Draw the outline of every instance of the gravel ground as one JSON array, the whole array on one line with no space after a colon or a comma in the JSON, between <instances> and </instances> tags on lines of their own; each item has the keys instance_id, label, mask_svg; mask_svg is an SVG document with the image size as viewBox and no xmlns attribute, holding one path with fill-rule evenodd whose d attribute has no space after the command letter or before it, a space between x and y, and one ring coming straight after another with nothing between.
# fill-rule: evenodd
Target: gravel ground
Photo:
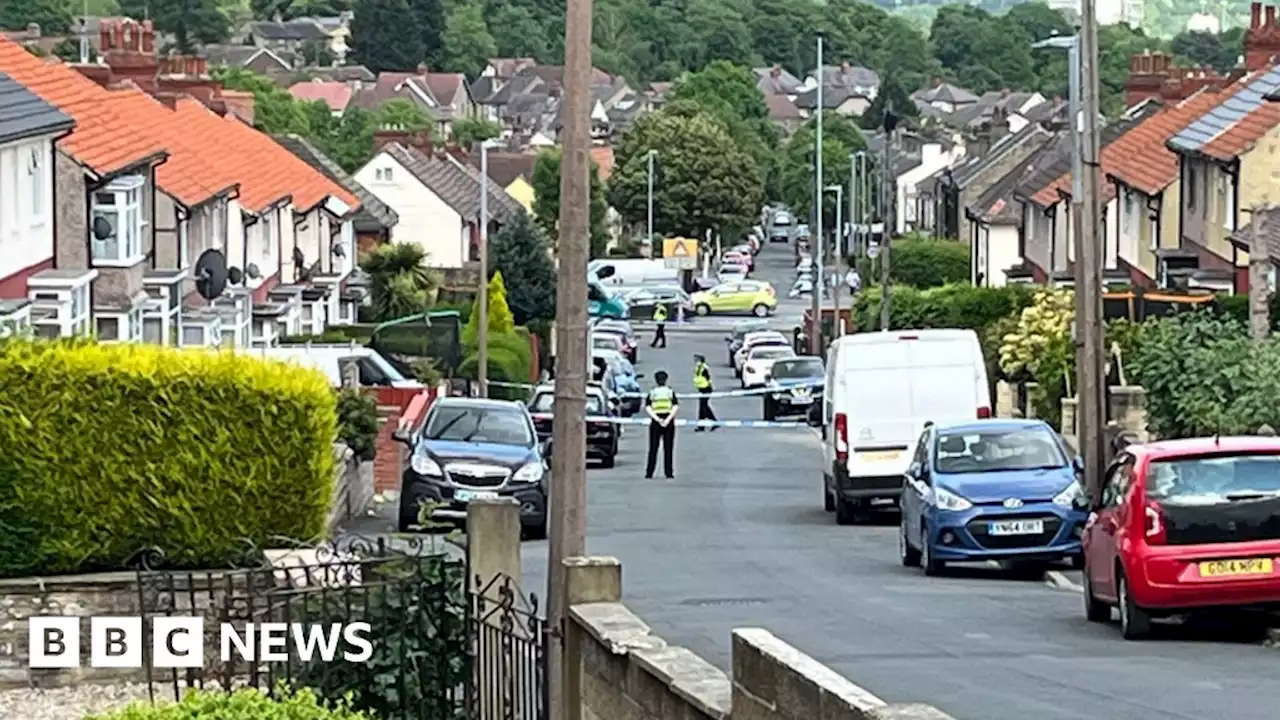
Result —
<instances>
[{"instance_id":1,"label":"gravel ground","mask_svg":"<svg viewBox=\"0 0 1280 720\"><path fill-rule=\"evenodd\" d=\"M127 683L111 685L94 685L86 684L70 687L47 689L19 689L0 692L0 720L82 720L86 715L120 709L136 699L148 703L148 692L146 683ZM155 683L155 692L157 699L172 697L172 685L168 683Z\"/></svg>"}]
</instances>

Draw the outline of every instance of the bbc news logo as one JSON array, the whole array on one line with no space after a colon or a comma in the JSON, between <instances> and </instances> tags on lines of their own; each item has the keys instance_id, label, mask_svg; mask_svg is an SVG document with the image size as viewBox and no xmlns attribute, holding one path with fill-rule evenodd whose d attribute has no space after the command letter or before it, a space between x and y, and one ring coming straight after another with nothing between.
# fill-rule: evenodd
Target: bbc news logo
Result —
<instances>
[{"instance_id":1,"label":"bbc news logo","mask_svg":"<svg viewBox=\"0 0 1280 720\"><path fill-rule=\"evenodd\" d=\"M242 624L222 623L219 628L219 648L221 661L228 664L237 658L247 662L287 662L294 658L307 663L315 658L328 663L339 657L348 662L360 663L368 661L373 653L370 623L327 624L278 623ZM197 668L205 666L205 620L200 617L163 616L151 618L149 661L154 668ZM142 668L147 640L141 617L90 617L90 666L104 668ZM29 665L33 668L76 668L81 666L81 617L35 616L29 619Z\"/></svg>"}]
</instances>

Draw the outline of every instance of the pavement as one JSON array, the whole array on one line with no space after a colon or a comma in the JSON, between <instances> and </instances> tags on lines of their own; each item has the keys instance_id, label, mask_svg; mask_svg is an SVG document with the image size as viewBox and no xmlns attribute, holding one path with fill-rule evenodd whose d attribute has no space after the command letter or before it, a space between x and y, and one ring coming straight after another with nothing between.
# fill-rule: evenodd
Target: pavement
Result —
<instances>
[{"instance_id":1,"label":"pavement","mask_svg":"<svg viewBox=\"0 0 1280 720\"><path fill-rule=\"evenodd\" d=\"M669 642L687 647L727 671L730 665L730 631L739 627L764 627L889 702L929 702L960 720L1202 720L1208 716L1240 720L1273 720L1280 702L1277 655L1257 637L1237 637L1221 626L1162 626L1153 641L1123 642L1116 627L1088 623L1084 618L1079 573L1061 568L1040 577L1019 577L991 566L963 569L941 578L928 578L898 562L896 515L887 515L870 524L840 528L821 505L820 456L815 432L805 429L729 429L697 434L681 429L676 442L676 480L644 480L644 432L626 433L615 469L588 469L589 554L616 556L623 562L625 603ZM682 417L695 417L691 378L693 353L707 355L718 390L737 388L720 335L671 330L667 349L641 348L642 372L667 369L685 400ZM789 247L767 245L758 258L757 277L771 281L785 294L792 275ZM525 589L545 598L547 543L524 543ZM761 401L754 398L726 398L713 404L721 419L761 419ZM775 319L780 326L798 324L805 302L785 299ZM391 522L370 518L361 530L376 532Z\"/></svg>"}]
</instances>

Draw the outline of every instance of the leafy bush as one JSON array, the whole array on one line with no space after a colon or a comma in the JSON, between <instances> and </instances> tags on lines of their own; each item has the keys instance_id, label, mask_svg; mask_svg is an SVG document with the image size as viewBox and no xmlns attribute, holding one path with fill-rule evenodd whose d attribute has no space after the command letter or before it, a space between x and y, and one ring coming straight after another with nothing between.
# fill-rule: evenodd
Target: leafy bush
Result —
<instances>
[{"instance_id":1,"label":"leafy bush","mask_svg":"<svg viewBox=\"0 0 1280 720\"><path fill-rule=\"evenodd\" d=\"M371 305L375 317L379 320L386 321L423 312L434 302L441 280L438 272L427 267L425 250L419 245L412 243L393 243L379 246L361 258L361 267L370 277Z\"/></svg>"},{"instance_id":2,"label":"leafy bush","mask_svg":"<svg viewBox=\"0 0 1280 720\"><path fill-rule=\"evenodd\" d=\"M490 335L489 340L489 347L487 380L514 383L526 383L530 381L532 364L530 348L527 341L514 333ZM458 368L458 376L474 380L479 379L478 351L473 346ZM517 389L507 392L498 393L495 387L492 396L514 399L524 397L525 392Z\"/></svg>"},{"instance_id":3,"label":"leafy bush","mask_svg":"<svg viewBox=\"0 0 1280 720\"><path fill-rule=\"evenodd\" d=\"M184 566L216 566L241 553L244 539L263 544L276 535L311 540L324 531L334 471L332 449L337 430L334 396L327 379L319 372L238 354L182 350L147 345L9 340L0 354L0 447L11 449L0 456L0 576L123 568L144 547L162 548L171 562Z\"/></svg>"},{"instance_id":4,"label":"leafy bush","mask_svg":"<svg viewBox=\"0 0 1280 720\"><path fill-rule=\"evenodd\" d=\"M487 304L487 317L489 335L509 333L515 329L514 318L506 299L506 291L501 272L494 274L488 285ZM473 304L471 313L462 333L462 340L464 347L475 347L478 341L480 306L478 302Z\"/></svg>"},{"instance_id":5,"label":"leafy bush","mask_svg":"<svg viewBox=\"0 0 1280 720\"><path fill-rule=\"evenodd\" d=\"M280 692L273 698L255 689L245 688L232 693L213 691L189 691L180 702L153 705L136 702L121 710L98 715L87 716L84 720L374 720L372 716L353 710L345 703L326 704L310 689L303 689L294 693Z\"/></svg>"},{"instance_id":6,"label":"leafy bush","mask_svg":"<svg viewBox=\"0 0 1280 720\"><path fill-rule=\"evenodd\" d=\"M1254 433L1261 424L1280 425L1280 352L1280 338L1257 344L1251 342L1245 323L1208 312L1192 312L1148 321L1142 327L1141 339L1127 365L1130 377L1145 388L1150 431L1163 438L1186 437L1225 434Z\"/></svg>"},{"instance_id":7,"label":"leafy bush","mask_svg":"<svg viewBox=\"0 0 1280 720\"><path fill-rule=\"evenodd\" d=\"M1074 367L1075 346L1071 336L1071 325L1074 315L1074 293L1064 290L1042 290L1036 294L1032 305L1021 310L1013 331L1003 336L999 352L999 363L1004 376L1032 379L1038 384L1030 398L1036 409L1036 415L1056 426L1060 426L1061 402L1065 394L1068 377Z\"/></svg>"},{"instance_id":8,"label":"leafy bush","mask_svg":"<svg viewBox=\"0 0 1280 720\"><path fill-rule=\"evenodd\" d=\"M1000 288L976 287L965 284L951 284L922 290L898 285L893 286L891 293L891 329L962 328L981 331L1001 318L1016 312L1029 305L1034 295L1034 290L1025 286L1013 285ZM871 287L859 294L855 302L855 326L858 331L880 330L880 288Z\"/></svg>"},{"instance_id":9,"label":"leafy bush","mask_svg":"<svg viewBox=\"0 0 1280 720\"><path fill-rule=\"evenodd\" d=\"M891 248L890 265L890 279L892 283L923 289L954 283L968 283L971 276L970 250L968 244L954 240L938 239L912 235L893 241ZM881 273L880 258L860 262L860 272L864 278L878 279Z\"/></svg>"},{"instance_id":10,"label":"leafy bush","mask_svg":"<svg viewBox=\"0 0 1280 720\"><path fill-rule=\"evenodd\" d=\"M376 455L376 440L382 424L378 411L376 397L354 388L345 388L338 393L337 414L339 426L339 439L360 459L366 461L373 460Z\"/></svg>"}]
</instances>

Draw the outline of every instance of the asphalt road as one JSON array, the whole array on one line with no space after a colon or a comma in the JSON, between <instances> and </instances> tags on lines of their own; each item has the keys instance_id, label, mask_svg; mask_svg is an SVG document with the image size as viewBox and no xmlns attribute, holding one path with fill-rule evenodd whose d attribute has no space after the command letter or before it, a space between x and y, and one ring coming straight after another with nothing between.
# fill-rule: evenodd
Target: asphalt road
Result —
<instances>
[{"instance_id":1,"label":"asphalt road","mask_svg":"<svg viewBox=\"0 0 1280 720\"><path fill-rule=\"evenodd\" d=\"M1055 576L1056 589L1042 578L1021 579L984 567L936 580L899 565L896 546L896 517L871 526L839 527L820 505L820 464L816 436L808 429L725 430L700 434L680 430L675 481L643 480L643 428L628 428L616 469L589 469L589 553L615 556L623 561L626 602L662 636L728 669L730 630L762 625L888 701L930 702L961 720L1176 720L1220 717L1235 720L1273 720L1280 705L1280 656L1249 638L1229 638L1224 630L1169 627L1152 642L1124 643L1115 628L1085 622L1080 595L1070 587L1071 575ZM719 333L672 331L667 350L641 349L642 372L667 369L677 390L691 390L692 353L701 352L711 360L718 389L736 388ZM778 244L762 251L757 276L773 281L784 296L791 277L790 250ZM545 586L546 542L525 544L526 586L541 595ZM760 400L734 397L714 403L721 419L760 419ZM785 300L776 324L794 327L805 303ZM682 410L686 418L695 411L691 401Z\"/></svg>"}]
</instances>

